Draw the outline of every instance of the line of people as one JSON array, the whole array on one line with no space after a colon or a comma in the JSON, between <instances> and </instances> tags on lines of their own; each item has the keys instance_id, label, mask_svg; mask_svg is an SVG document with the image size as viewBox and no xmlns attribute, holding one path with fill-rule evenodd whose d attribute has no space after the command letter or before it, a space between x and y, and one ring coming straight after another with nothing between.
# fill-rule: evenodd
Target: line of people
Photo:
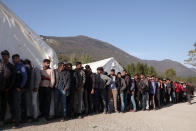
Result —
<instances>
[{"instance_id":1,"label":"line of people","mask_svg":"<svg viewBox=\"0 0 196 131\"><path fill-rule=\"evenodd\" d=\"M93 73L90 66L86 65L84 69L81 62L76 62L76 67L74 70L71 63L58 63L58 69L54 70L50 68L50 59L43 59L43 68L41 69L32 66L30 60L21 60L19 54L12 55L13 64L9 62L10 55L7 50L1 52L2 60L0 60L0 120L6 123L6 112L8 108L11 115L11 122L13 122L15 127L17 127L22 123L28 122L29 118L33 122L37 122L41 116L47 121L51 121L50 111L52 107L54 110L54 118L61 118L62 122L69 118L82 118L87 115L96 114L103 112L105 114L124 112L135 112L141 110L154 110L159 109L164 106L171 103L187 102L191 103L191 95L193 95L194 87L190 84L177 82L173 82L169 79L165 80L153 76L149 77L141 73L139 77L136 73L132 79L125 69L123 72L116 72L112 68L110 74L107 74L102 67L97 68L97 73ZM51 100L54 100L54 106L51 105Z\"/></svg>"}]
</instances>

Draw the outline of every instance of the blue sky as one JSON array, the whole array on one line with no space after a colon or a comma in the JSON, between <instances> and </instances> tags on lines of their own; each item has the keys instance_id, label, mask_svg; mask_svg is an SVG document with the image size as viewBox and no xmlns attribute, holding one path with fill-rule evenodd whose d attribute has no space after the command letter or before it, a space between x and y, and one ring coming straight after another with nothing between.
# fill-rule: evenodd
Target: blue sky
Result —
<instances>
[{"instance_id":1,"label":"blue sky","mask_svg":"<svg viewBox=\"0 0 196 131\"><path fill-rule=\"evenodd\" d=\"M110 43L133 55L142 59L157 60L170 59L184 63L184 60L188 58L187 54L189 50L193 48L193 43L196 42L196 0L2 0L10 9L38 34L54 36L69 36L84 35L102 40Z\"/></svg>"}]
</instances>

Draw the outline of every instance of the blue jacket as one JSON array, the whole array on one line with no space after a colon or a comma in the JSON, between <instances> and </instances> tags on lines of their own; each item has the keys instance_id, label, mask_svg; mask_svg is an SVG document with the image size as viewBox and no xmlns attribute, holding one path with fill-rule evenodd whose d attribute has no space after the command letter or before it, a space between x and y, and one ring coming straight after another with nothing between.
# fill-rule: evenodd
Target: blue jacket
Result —
<instances>
[{"instance_id":1,"label":"blue jacket","mask_svg":"<svg viewBox=\"0 0 196 131\"><path fill-rule=\"evenodd\" d=\"M16 64L15 67L15 72L16 70L15 74L16 73L15 77L16 75L16 88L24 88L25 85L27 81L27 73L26 68L23 64L23 63L20 62Z\"/></svg>"},{"instance_id":2,"label":"blue jacket","mask_svg":"<svg viewBox=\"0 0 196 131\"><path fill-rule=\"evenodd\" d=\"M155 82L150 82L150 88L149 93L155 95L156 93L156 82L154 81ZM154 84L153 85L153 83L154 83Z\"/></svg>"}]
</instances>

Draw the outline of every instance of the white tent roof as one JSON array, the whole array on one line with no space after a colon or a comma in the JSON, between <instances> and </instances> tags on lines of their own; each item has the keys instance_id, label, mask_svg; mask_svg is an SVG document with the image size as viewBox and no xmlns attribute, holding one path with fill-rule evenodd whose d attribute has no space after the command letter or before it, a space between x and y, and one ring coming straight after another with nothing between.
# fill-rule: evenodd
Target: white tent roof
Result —
<instances>
[{"instance_id":1,"label":"white tent roof","mask_svg":"<svg viewBox=\"0 0 196 131\"><path fill-rule=\"evenodd\" d=\"M97 72L97 68L99 67L103 67L105 72L110 73L111 68L112 69L115 69L116 73L118 72L122 72L123 70L122 66L115 60L116 59L112 57L110 58L98 61L91 63L83 64L84 68L86 65L90 65L90 66L92 70L92 72L96 73Z\"/></svg>"},{"instance_id":2,"label":"white tent roof","mask_svg":"<svg viewBox=\"0 0 196 131\"><path fill-rule=\"evenodd\" d=\"M51 67L55 68L57 67L58 59L54 50L50 47L41 39L39 35L38 35L34 32L26 25L12 12L0 1L0 51L4 50L8 50L11 54L16 54L16 53L20 55L22 59L27 59L31 60L32 64L38 67L41 67L43 59L47 59L46 58L51 60Z\"/></svg>"}]
</instances>

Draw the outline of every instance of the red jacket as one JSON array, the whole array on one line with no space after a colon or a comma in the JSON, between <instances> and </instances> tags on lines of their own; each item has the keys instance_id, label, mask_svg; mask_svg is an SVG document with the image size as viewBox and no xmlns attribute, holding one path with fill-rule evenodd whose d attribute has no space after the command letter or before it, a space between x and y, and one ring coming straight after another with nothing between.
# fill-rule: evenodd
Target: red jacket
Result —
<instances>
[{"instance_id":1,"label":"red jacket","mask_svg":"<svg viewBox=\"0 0 196 131\"><path fill-rule=\"evenodd\" d=\"M181 84L177 84L176 92L182 92L182 88L183 88Z\"/></svg>"}]
</instances>

